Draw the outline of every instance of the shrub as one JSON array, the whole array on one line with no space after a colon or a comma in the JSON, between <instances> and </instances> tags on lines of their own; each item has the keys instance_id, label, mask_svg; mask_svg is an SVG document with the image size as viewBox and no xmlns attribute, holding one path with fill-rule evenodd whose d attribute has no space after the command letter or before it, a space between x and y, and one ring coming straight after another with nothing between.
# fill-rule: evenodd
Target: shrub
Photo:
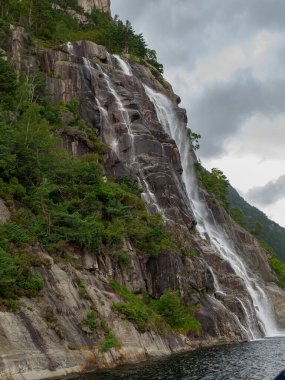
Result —
<instances>
[{"instance_id":1,"label":"shrub","mask_svg":"<svg viewBox=\"0 0 285 380\"><path fill-rule=\"evenodd\" d=\"M214 168L210 172L203 168L200 163L196 163L196 169L199 174L199 179L202 186L209 192L214 194L217 199L221 201L226 208L228 207L227 198L229 182L227 178L220 169Z\"/></svg>"},{"instance_id":2,"label":"shrub","mask_svg":"<svg viewBox=\"0 0 285 380\"><path fill-rule=\"evenodd\" d=\"M245 227L245 216L241 209L234 207L229 209L229 213L231 216L235 221L237 223L243 227Z\"/></svg>"},{"instance_id":3,"label":"shrub","mask_svg":"<svg viewBox=\"0 0 285 380\"><path fill-rule=\"evenodd\" d=\"M28 262L26 257L16 256L12 256L0 248L0 297L5 299L12 298L16 298L20 295L33 295L37 293L43 289L44 283L43 279L40 274L31 275L30 268L30 263Z\"/></svg>"},{"instance_id":4,"label":"shrub","mask_svg":"<svg viewBox=\"0 0 285 380\"><path fill-rule=\"evenodd\" d=\"M5 298L11 294L12 290L11 291L12 287L16 284L18 266L17 262L6 252L2 249L0 247L0 296L1 298Z\"/></svg>"},{"instance_id":5,"label":"shrub","mask_svg":"<svg viewBox=\"0 0 285 380\"><path fill-rule=\"evenodd\" d=\"M157 313L162 316L171 327L175 330L188 333L186 332L192 331L198 334L201 330L201 326L199 322L192 314L190 307L186 307L178 293L173 291L166 291L160 298L159 300L152 302L154 308Z\"/></svg>"},{"instance_id":6,"label":"shrub","mask_svg":"<svg viewBox=\"0 0 285 380\"><path fill-rule=\"evenodd\" d=\"M261 246L262 246L267 253L268 255L268 261L271 268L275 273L277 277L278 281L278 285L282 288L285 289L285 263L282 262L277 256L275 252L272 247L271 247L264 241L260 241Z\"/></svg>"},{"instance_id":7,"label":"shrub","mask_svg":"<svg viewBox=\"0 0 285 380\"><path fill-rule=\"evenodd\" d=\"M120 263L125 267L129 267L131 263L131 258L129 254L123 251L113 252L113 257L117 258Z\"/></svg>"},{"instance_id":8,"label":"shrub","mask_svg":"<svg viewBox=\"0 0 285 380\"><path fill-rule=\"evenodd\" d=\"M173 291L167 291L161 296L159 300L151 300L147 294L142 298L133 294L130 290L125 287L121 286L118 282L113 280L111 283L112 288L123 298L124 302L118 302L113 304L113 308L131 322L136 325L140 332L144 332L152 328L157 329L163 333L167 327L177 331L187 333L190 331L197 333L201 332L201 326L198 320L193 315L193 308L189 306L185 306L178 293Z\"/></svg>"},{"instance_id":9,"label":"shrub","mask_svg":"<svg viewBox=\"0 0 285 380\"><path fill-rule=\"evenodd\" d=\"M124 315L128 320L136 325L141 332L144 332L148 329L150 320L150 316L147 307L141 303L126 303L118 302L113 305L114 310Z\"/></svg>"},{"instance_id":10,"label":"shrub","mask_svg":"<svg viewBox=\"0 0 285 380\"><path fill-rule=\"evenodd\" d=\"M93 310L89 312L88 313L86 317L86 318L83 323L84 325L90 328L90 330L94 331L97 327L97 316L94 310Z\"/></svg>"},{"instance_id":11,"label":"shrub","mask_svg":"<svg viewBox=\"0 0 285 380\"><path fill-rule=\"evenodd\" d=\"M41 291L44 287L44 281L41 275L40 274L36 274L34 275L30 275L25 281L23 285L23 288L30 291L37 292Z\"/></svg>"},{"instance_id":12,"label":"shrub","mask_svg":"<svg viewBox=\"0 0 285 380\"><path fill-rule=\"evenodd\" d=\"M110 331L109 331L106 336L100 347L100 350L103 352L108 352L110 349L119 347L119 343L118 340L114 334Z\"/></svg>"}]
</instances>

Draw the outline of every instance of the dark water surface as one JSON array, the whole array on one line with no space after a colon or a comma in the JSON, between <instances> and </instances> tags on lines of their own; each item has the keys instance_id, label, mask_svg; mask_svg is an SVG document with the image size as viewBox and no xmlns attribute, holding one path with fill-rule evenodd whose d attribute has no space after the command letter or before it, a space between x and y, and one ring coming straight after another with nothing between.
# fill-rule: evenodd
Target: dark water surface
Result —
<instances>
[{"instance_id":1,"label":"dark water surface","mask_svg":"<svg viewBox=\"0 0 285 380\"><path fill-rule=\"evenodd\" d=\"M281 371L285 369L285 337L277 337L263 340L235 345L221 346L211 348L203 349L185 354L177 355L171 357L163 360L147 362L135 365L122 367L111 371L78 376L73 378L79 380L118 380L120 379L129 380L196 380L200 379L207 380L268 380L273 380Z\"/></svg>"}]
</instances>

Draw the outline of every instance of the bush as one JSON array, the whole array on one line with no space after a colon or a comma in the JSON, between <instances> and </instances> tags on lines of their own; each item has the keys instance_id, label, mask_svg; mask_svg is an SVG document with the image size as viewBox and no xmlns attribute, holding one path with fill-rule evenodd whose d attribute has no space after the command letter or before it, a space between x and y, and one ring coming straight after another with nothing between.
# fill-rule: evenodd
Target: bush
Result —
<instances>
[{"instance_id":1,"label":"bush","mask_svg":"<svg viewBox=\"0 0 285 380\"><path fill-rule=\"evenodd\" d=\"M285 289L285 263L282 262L278 257L272 247L271 247L264 241L260 241L261 246L262 246L267 253L268 255L268 261L271 268L275 273L277 277L278 281L278 285L283 289Z\"/></svg>"},{"instance_id":2,"label":"bush","mask_svg":"<svg viewBox=\"0 0 285 380\"><path fill-rule=\"evenodd\" d=\"M44 287L44 281L41 275L39 274L34 274L36 275L31 275L27 278L23 284L23 288L26 290L29 290L33 292L37 292L41 291Z\"/></svg>"},{"instance_id":3,"label":"bush","mask_svg":"<svg viewBox=\"0 0 285 380\"><path fill-rule=\"evenodd\" d=\"M129 267L131 263L131 258L129 254L123 251L118 251L120 252L114 252L112 256L115 258L117 258L120 263L125 267Z\"/></svg>"},{"instance_id":4,"label":"bush","mask_svg":"<svg viewBox=\"0 0 285 380\"><path fill-rule=\"evenodd\" d=\"M32 275L30 271L30 264L25 257L17 256L12 256L0 248L0 298L6 299L13 298L17 298L18 296L25 295L27 296L36 294L42 290L44 286L44 281L40 274Z\"/></svg>"},{"instance_id":5,"label":"bush","mask_svg":"<svg viewBox=\"0 0 285 380\"><path fill-rule=\"evenodd\" d=\"M234 207L229 209L229 213L231 216L235 221L237 223L243 227L245 228L245 216L241 209Z\"/></svg>"},{"instance_id":6,"label":"bush","mask_svg":"<svg viewBox=\"0 0 285 380\"><path fill-rule=\"evenodd\" d=\"M133 323L138 327L139 331L144 332L149 328L150 320L149 310L143 304L143 303L134 302L136 303L126 303L118 302L113 305L114 310L124 315L129 321Z\"/></svg>"},{"instance_id":7,"label":"bush","mask_svg":"<svg viewBox=\"0 0 285 380\"><path fill-rule=\"evenodd\" d=\"M83 323L84 325L90 328L90 330L94 331L97 327L97 316L95 312L95 311L91 310L93 311L88 312L86 318Z\"/></svg>"},{"instance_id":8,"label":"bush","mask_svg":"<svg viewBox=\"0 0 285 380\"><path fill-rule=\"evenodd\" d=\"M100 350L103 352L108 352L110 349L119 347L119 343L117 338L115 336L111 331L109 331L106 336L100 347Z\"/></svg>"},{"instance_id":9,"label":"bush","mask_svg":"<svg viewBox=\"0 0 285 380\"><path fill-rule=\"evenodd\" d=\"M113 280L110 284L116 292L122 297L125 302L118 302L113 304L114 310L122 314L131 322L136 325L139 331L144 332L150 329L157 329L161 332L164 332L167 327L177 331L187 333L190 331L197 333L201 332L201 326L198 320L193 315L193 308L185 306L178 293L173 291L167 291L161 296L159 300L151 300L146 294L144 298L135 295L128 289L122 286L117 282Z\"/></svg>"},{"instance_id":10,"label":"bush","mask_svg":"<svg viewBox=\"0 0 285 380\"><path fill-rule=\"evenodd\" d=\"M192 314L191 308L185 306L181 298L177 292L171 291L166 291L160 298L159 300L152 302L155 310L158 314L162 316L171 327L175 330L187 333L187 332L192 331L198 334L201 330L201 326L199 322Z\"/></svg>"},{"instance_id":11,"label":"bush","mask_svg":"<svg viewBox=\"0 0 285 380\"><path fill-rule=\"evenodd\" d=\"M227 178L220 169L214 168L210 172L203 168L200 163L196 163L196 169L198 172L201 185L209 192L214 194L217 199L221 201L226 208L228 207L227 198L229 182Z\"/></svg>"},{"instance_id":12,"label":"bush","mask_svg":"<svg viewBox=\"0 0 285 380\"><path fill-rule=\"evenodd\" d=\"M14 259L6 252L2 249L0 247L0 296L1 298L5 298L11 294L11 290L14 285L15 285L17 277L18 265L18 264L15 259Z\"/></svg>"}]
</instances>

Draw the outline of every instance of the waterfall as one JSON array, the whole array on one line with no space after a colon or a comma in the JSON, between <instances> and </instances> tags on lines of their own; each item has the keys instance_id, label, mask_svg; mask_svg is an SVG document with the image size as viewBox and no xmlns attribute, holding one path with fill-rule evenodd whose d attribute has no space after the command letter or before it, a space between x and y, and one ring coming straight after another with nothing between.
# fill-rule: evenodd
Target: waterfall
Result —
<instances>
[{"instance_id":1,"label":"waterfall","mask_svg":"<svg viewBox=\"0 0 285 380\"><path fill-rule=\"evenodd\" d=\"M132 71L130 66L128 62L126 62L117 55L113 55L118 63L119 66L122 72L125 72L123 73L129 76L132 76Z\"/></svg>"},{"instance_id":2,"label":"waterfall","mask_svg":"<svg viewBox=\"0 0 285 380\"><path fill-rule=\"evenodd\" d=\"M134 139L134 135L131 128L131 122L129 117L128 112L124 106L122 101L119 96L111 79L102 69L100 65L92 63L91 61L84 57L83 56L83 61L84 65L90 73L96 68L103 76L108 89L110 93L114 96L117 107L121 115L122 121L127 128L130 139L131 144L130 155L130 164L135 163ZM149 211L155 213L159 213L162 215L164 215L163 211L159 205L155 195L151 190L148 183L141 170L140 169L138 177L138 181L140 185L144 190L142 194L142 198L150 207ZM106 109L102 105L98 97L93 96L99 110L102 122L105 127L105 129L110 130L111 126L108 113ZM115 138L113 133L107 133L108 137L106 142L110 145L113 151L120 157L120 153L118 150L119 141ZM68 49L72 50L74 46L70 45ZM129 66L123 65L124 69ZM127 71L131 74L132 76L131 71ZM120 59L121 62L125 62L124 61Z\"/></svg>"},{"instance_id":3,"label":"waterfall","mask_svg":"<svg viewBox=\"0 0 285 380\"><path fill-rule=\"evenodd\" d=\"M270 302L265 292L258 283L259 279L249 269L237 253L225 231L216 223L214 218L205 201L200 197L198 185L195 172L193 155L190 142L187 134L187 130L182 123L178 119L174 105L165 95L161 94L146 86L144 86L147 95L153 104L160 122L165 131L175 140L180 153L183 171L182 177L188 197L190 203L197 223L197 229L202 238L209 240L211 246L224 260L230 264L237 276L242 279L254 306L254 310L252 310L252 306L242 303L245 312L248 332L248 337L256 338L257 334L253 331L254 321L251 315L256 315L265 336L276 335L277 328Z\"/></svg>"}]
</instances>

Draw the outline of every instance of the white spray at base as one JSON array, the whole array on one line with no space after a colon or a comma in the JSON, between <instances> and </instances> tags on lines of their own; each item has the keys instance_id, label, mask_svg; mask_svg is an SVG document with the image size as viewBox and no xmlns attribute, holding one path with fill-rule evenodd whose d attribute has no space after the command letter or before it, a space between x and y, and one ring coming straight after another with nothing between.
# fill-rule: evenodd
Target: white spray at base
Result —
<instances>
[{"instance_id":1,"label":"white spray at base","mask_svg":"<svg viewBox=\"0 0 285 380\"><path fill-rule=\"evenodd\" d=\"M250 305L241 304L245 310L248 335L249 339L254 339L259 336L252 330L255 324L251 315L256 315L265 336L271 336L277 334L278 330L270 302L265 292L259 284L259 280L249 269L235 250L225 232L216 222L205 201L201 199L195 173L193 156L191 152L191 144L187 134L187 130L179 120L176 114L176 110L173 104L165 95L161 94L146 86L144 86L147 95L153 104L155 108L157 116L163 128L175 141L180 153L183 171L182 178L184 182L187 194L192 207L195 218L197 222L197 229L200 235L209 241L212 247L224 260L230 264L234 271L243 281L247 291L251 298L254 306L254 311Z\"/></svg>"}]
</instances>

